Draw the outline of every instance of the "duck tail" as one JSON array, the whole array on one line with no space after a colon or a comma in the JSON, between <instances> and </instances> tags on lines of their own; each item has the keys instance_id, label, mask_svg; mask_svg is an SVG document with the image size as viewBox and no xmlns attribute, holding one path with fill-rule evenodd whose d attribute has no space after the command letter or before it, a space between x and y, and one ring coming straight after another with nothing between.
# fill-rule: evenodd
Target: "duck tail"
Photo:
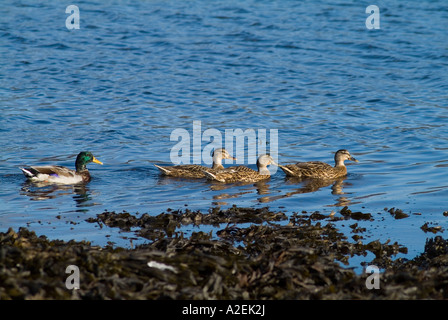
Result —
<instances>
[{"instance_id":1,"label":"duck tail","mask_svg":"<svg viewBox=\"0 0 448 320\"><path fill-rule=\"evenodd\" d=\"M278 166L284 171L286 175L291 176L295 176L294 172L293 172L288 168L286 166L280 165Z\"/></svg>"},{"instance_id":2,"label":"duck tail","mask_svg":"<svg viewBox=\"0 0 448 320\"><path fill-rule=\"evenodd\" d=\"M202 170L208 180L212 180L217 181L224 182L223 180L219 178L214 174L208 171L204 170Z\"/></svg>"},{"instance_id":3,"label":"duck tail","mask_svg":"<svg viewBox=\"0 0 448 320\"><path fill-rule=\"evenodd\" d=\"M207 179L211 180L215 180L217 179L216 175L212 174L212 173L205 170L202 170L202 171L205 175Z\"/></svg>"},{"instance_id":4,"label":"duck tail","mask_svg":"<svg viewBox=\"0 0 448 320\"><path fill-rule=\"evenodd\" d=\"M20 168L24 175L29 178L32 178L36 176L37 172L31 168Z\"/></svg>"},{"instance_id":5,"label":"duck tail","mask_svg":"<svg viewBox=\"0 0 448 320\"><path fill-rule=\"evenodd\" d=\"M163 174L169 175L171 172L171 171L164 167L162 167L158 165L154 164L154 166L158 168Z\"/></svg>"}]
</instances>

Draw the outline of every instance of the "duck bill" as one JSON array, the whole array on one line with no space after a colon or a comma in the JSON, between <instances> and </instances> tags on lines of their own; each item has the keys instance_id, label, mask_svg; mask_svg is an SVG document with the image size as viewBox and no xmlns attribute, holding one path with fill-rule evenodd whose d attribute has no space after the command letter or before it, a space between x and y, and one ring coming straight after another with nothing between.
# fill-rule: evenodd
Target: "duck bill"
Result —
<instances>
[{"instance_id":1,"label":"duck bill","mask_svg":"<svg viewBox=\"0 0 448 320\"><path fill-rule=\"evenodd\" d=\"M98 164L103 165L103 163L94 157L93 158L92 162L93 160L93 162Z\"/></svg>"},{"instance_id":2,"label":"duck bill","mask_svg":"<svg viewBox=\"0 0 448 320\"><path fill-rule=\"evenodd\" d=\"M349 161L350 160L356 162L360 162L358 160L353 157L350 157Z\"/></svg>"}]
</instances>

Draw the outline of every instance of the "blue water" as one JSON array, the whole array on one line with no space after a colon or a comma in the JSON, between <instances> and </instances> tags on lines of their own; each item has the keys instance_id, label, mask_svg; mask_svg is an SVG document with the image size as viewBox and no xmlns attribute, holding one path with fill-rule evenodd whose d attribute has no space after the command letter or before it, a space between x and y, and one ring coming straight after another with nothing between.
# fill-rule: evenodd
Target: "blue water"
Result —
<instances>
[{"instance_id":1,"label":"blue water","mask_svg":"<svg viewBox=\"0 0 448 320\"><path fill-rule=\"evenodd\" d=\"M448 236L448 218L442 214L448 210L448 32L448 5L446 1L376 1L380 11L380 30L367 30L365 23L367 6L373 3L362 1L204 1L76 1L80 11L80 29L68 30L65 25L67 4L26 0L18 2L5 0L0 8L0 231L23 226L51 238L86 240L102 245L110 241L127 247L133 234L86 223L86 219L104 211L159 214L167 209L207 210L215 206L269 207L290 214L303 211L337 215L346 204L353 211L371 212L374 220L358 222L365 229L363 242L391 240L407 246L409 259L421 252L426 238L435 236L419 228L425 223L443 228L442 236ZM210 182L161 178L153 163L171 164L170 153L177 142L169 140L173 130L184 129L193 135L193 121L200 121L202 134L208 129L219 130L224 138L226 129L278 130L278 161L283 164L299 161L318 160L332 163L334 151L347 148L361 162L348 166L349 176L338 186L311 187L302 182L289 181L280 169L266 182L261 184L220 186ZM59 164L73 168L76 153L89 149L104 165L89 164L93 180L86 186L40 187L26 183L19 167L25 165ZM384 208L400 208L410 217L396 221ZM334 223L351 238L353 220ZM202 149L211 142L205 139Z\"/></svg>"}]
</instances>

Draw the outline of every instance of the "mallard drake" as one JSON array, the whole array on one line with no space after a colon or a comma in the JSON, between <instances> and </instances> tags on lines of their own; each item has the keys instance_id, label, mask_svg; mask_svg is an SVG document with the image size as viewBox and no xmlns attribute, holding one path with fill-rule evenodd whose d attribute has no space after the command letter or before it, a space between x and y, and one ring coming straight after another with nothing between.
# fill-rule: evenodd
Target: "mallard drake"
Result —
<instances>
[{"instance_id":1,"label":"mallard drake","mask_svg":"<svg viewBox=\"0 0 448 320\"><path fill-rule=\"evenodd\" d=\"M62 166L49 165L47 166L32 166L24 168L20 168L26 177L33 182L41 182L63 184L75 184L83 182L88 182L92 179L86 165L91 162L103 165L103 163L96 159L91 152L83 151L78 154L75 164L76 171L70 169Z\"/></svg>"},{"instance_id":2,"label":"mallard drake","mask_svg":"<svg viewBox=\"0 0 448 320\"><path fill-rule=\"evenodd\" d=\"M225 183L233 183L237 182L250 183L259 181L264 180L270 178L270 172L267 168L268 165L278 165L270 155L266 154L261 156L257 159L257 163L258 171L252 169L244 166L231 167L227 169L212 172L211 170L204 171L207 176L209 180L217 181Z\"/></svg>"},{"instance_id":3,"label":"mallard drake","mask_svg":"<svg viewBox=\"0 0 448 320\"><path fill-rule=\"evenodd\" d=\"M287 176L306 178L332 179L344 176L347 174L347 169L344 163L345 160L350 160L355 162L359 162L346 150L342 149L337 151L334 158L335 160L335 165L334 167L326 163L318 161L304 162L299 162L295 164L285 165L278 165L284 171Z\"/></svg>"},{"instance_id":4,"label":"mallard drake","mask_svg":"<svg viewBox=\"0 0 448 320\"><path fill-rule=\"evenodd\" d=\"M228 159L237 160L233 157L223 148L219 148L213 151L213 164L211 168L206 167L201 165L196 165L194 164L188 165L164 166L154 165L159 169L161 173L167 176L175 177L190 178L205 178L204 170L209 170L215 171L219 170L224 169L222 162L223 159Z\"/></svg>"}]
</instances>

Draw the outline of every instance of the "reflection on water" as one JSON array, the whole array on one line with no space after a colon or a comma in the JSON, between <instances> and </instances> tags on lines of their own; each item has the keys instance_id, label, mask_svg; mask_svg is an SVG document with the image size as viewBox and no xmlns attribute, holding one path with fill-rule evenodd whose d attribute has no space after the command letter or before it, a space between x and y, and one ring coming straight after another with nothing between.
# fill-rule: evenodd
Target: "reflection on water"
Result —
<instances>
[{"instance_id":1,"label":"reflection on water","mask_svg":"<svg viewBox=\"0 0 448 320\"><path fill-rule=\"evenodd\" d=\"M238 188L239 191L241 187L248 186L250 187L242 189L248 191L241 191L233 194L227 193L222 193L213 196L213 200L229 199L234 198L238 198L246 194L250 194L255 192L256 194L261 195L270 194L269 179L265 181L259 181L255 183L251 182L247 183L242 183L224 184L217 182L213 181L209 183L211 183L210 190L214 191L218 191L225 190L233 188ZM211 203L214 205L228 205L228 202L219 201L215 201ZM258 202L265 202L261 200L265 197L258 198Z\"/></svg>"},{"instance_id":2,"label":"reflection on water","mask_svg":"<svg viewBox=\"0 0 448 320\"><path fill-rule=\"evenodd\" d=\"M331 190L332 188L332 194L343 194L343 182L347 177L343 177L335 179L306 179L294 177L286 177L287 184L299 184L303 183L303 185L295 192L290 193L289 195L300 193L304 193L315 192L321 188L326 187L332 185Z\"/></svg>"},{"instance_id":3,"label":"reflection on water","mask_svg":"<svg viewBox=\"0 0 448 320\"><path fill-rule=\"evenodd\" d=\"M75 200L76 207L81 207L90 206L94 204L86 204L92 200L89 190L88 186L84 184L74 185L63 185L53 184L42 182L30 182L28 181L23 184L19 194L30 197L34 201L40 201L44 200L53 199L69 195L72 195L74 202Z\"/></svg>"},{"instance_id":4,"label":"reflection on water","mask_svg":"<svg viewBox=\"0 0 448 320\"><path fill-rule=\"evenodd\" d=\"M287 212L298 210L331 210L348 205L362 207L374 212L393 206L425 213L388 224L379 219L380 233L408 246L426 237L420 227L425 221L438 220L446 209L448 190L448 126L446 55L446 12L443 1L406 2L393 0L384 3L384 9L395 18L387 20L387 32L367 32L363 19L345 19L363 12L365 8L356 0L342 5L327 1L274 2L232 1L221 4L211 1L181 2L151 1L117 2L111 7L98 2L89 4L90 12L105 10L115 16L97 15L92 26L67 36L66 28L39 27L54 25L54 6L41 2L30 12L10 0L3 0L8 13L0 31L2 71L0 90L0 129L2 136L0 156L0 231L21 226L29 219L46 219L46 214L83 210L95 215L105 209L158 213L170 207L208 210L210 204L281 207ZM351 167L347 179L331 181L289 180L279 171L267 181L248 185L227 185L160 177L152 163L169 163L171 150L176 143L169 138L174 129L184 129L191 135L190 152L208 145L206 130L216 129L225 137L226 129L278 129L279 162L328 160L334 150L345 147L362 158L362 164ZM95 179L86 186L38 186L23 182L18 166L29 163L57 163L73 167L73 156L82 145L104 160L105 166L92 168ZM203 129L197 137L191 129L194 121L201 121ZM403 33L403 23L410 16L415 18ZM86 238L95 239L98 230L94 229Z\"/></svg>"},{"instance_id":5,"label":"reflection on water","mask_svg":"<svg viewBox=\"0 0 448 320\"><path fill-rule=\"evenodd\" d=\"M350 183L344 182L348 177L342 177L335 179L308 179L293 177L285 177L284 184L289 190L291 186L297 185L299 187L292 191L288 191L283 194L277 195L274 193L282 192L277 190L273 191L270 185L270 180L260 181L256 183L244 183L224 184L217 182L210 182L210 190L215 191L225 191L213 196L214 200L232 199L241 197L247 194L254 193L261 196L257 198L257 202L262 203L267 203L276 201L280 199L291 197L295 195L315 192L322 188L325 188L331 186L331 195L339 195L336 200L335 204L327 206L347 206L351 204L351 200L346 195L347 193L343 191L344 186L350 186ZM227 205L227 202L219 201L214 201L213 205ZM232 189L236 189L239 191L235 193L227 192ZM249 187L242 189L240 188L245 186Z\"/></svg>"},{"instance_id":6,"label":"reflection on water","mask_svg":"<svg viewBox=\"0 0 448 320\"><path fill-rule=\"evenodd\" d=\"M293 177L285 177L285 185L299 185L301 186L293 191L286 192L286 193L282 195L261 197L258 201L264 203L275 201L284 198L291 197L298 194L310 193L318 191L319 189L327 187L331 185L331 194L336 195L341 195L337 200L336 204L333 206L342 206L349 205L350 201L346 196L341 196L345 194L343 191L344 181L347 177L343 177L335 179L308 179Z\"/></svg>"}]
</instances>

